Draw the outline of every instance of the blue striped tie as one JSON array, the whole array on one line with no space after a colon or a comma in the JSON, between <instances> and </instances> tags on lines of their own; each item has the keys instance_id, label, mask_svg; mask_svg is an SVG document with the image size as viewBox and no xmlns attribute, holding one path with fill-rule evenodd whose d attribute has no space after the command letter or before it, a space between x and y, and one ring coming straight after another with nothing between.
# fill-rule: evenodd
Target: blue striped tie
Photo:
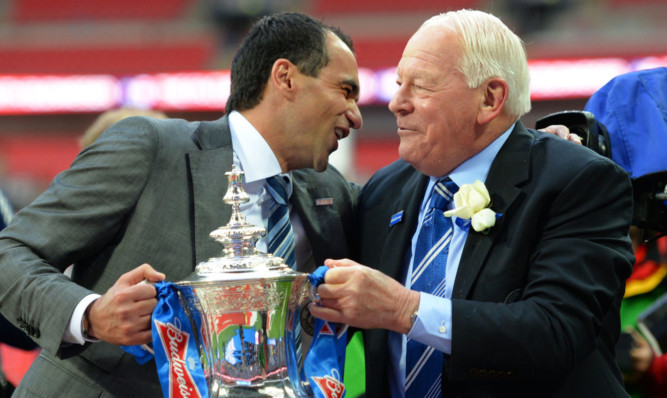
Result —
<instances>
[{"instance_id":1,"label":"blue striped tie","mask_svg":"<svg viewBox=\"0 0 667 398\"><path fill-rule=\"evenodd\" d=\"M268 232L267 236L268 242L268 252L283 259L287 265L296 270L295 244L294 235L289 216L288 198L286 190L287 182L279 176L274 176L266 180L268 184L268 190L274 200L269 210L268 227Z\"/></svg>"},{"instance_id":2,"label":"blue striped tie","mask_svg":"<svg viewBox=\"0 0 667 398\"><path fill-rule=\"evenodd\" d=\"M269 210L267 243L268 252L283 259L287 265L296 270L295 240L292 226L290 221L287 191L287 181L277 175L266 179L268 190L274 200ZM296 356L298 365L301 369L302 361L301 327L300 319L296 318L294 329Z\"/></svg>"},{"instance_id":3,"label":"blue striped tie","mask_svg":"<svg viewBox=\"0 0 667 398\"><path fill-rule=\"evenodd\" d=\"M426 292L441 297L445 296L446 282L445 278L447 257L453 232L451 219L443 214L458 189L457 185L448 178L437 181L431 198L429 207L425 215L418 237L415 253L411 278L411 290ZM406 398L441 397L441 377L443 361L442 353L431 347L412 340L408 340L406 352L406 377L405 382Z\"/></svg>"}]
</instances>

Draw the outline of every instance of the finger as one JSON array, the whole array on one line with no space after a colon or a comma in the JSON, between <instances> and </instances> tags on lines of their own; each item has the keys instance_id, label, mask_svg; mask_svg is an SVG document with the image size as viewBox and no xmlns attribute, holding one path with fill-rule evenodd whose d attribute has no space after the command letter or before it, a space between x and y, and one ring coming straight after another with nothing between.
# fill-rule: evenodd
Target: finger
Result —
<instances>
[{"instance_id":1,"label":"finger","mask_svg":"<svg viewBox=\"0 0 667 398\"><path fill-rule=\"evenodd\" d=\"M360 264L348 259L326 259L324 263L324 264L330 268L345 267L360 265Z\"/></svg>"},{"instance_id":2,"label":"finger","mask_svg":"<svg viewBox=\"0 0 667 398\"><path fill-rule=\"evenodd\" d=\"M132 319L125 322L119 323L115 326L114 330L121 335L128 337L151 330L151 318L149 315L137 316L135 315Z\"/></svg>"},{"instance_id":3,"label":"finger","mask_svg":"<svg viewBox=\"0 0 667 398\"><path fill-rule=\"evenodd\" d=\"M157 282L161 281L165 279L165 274L156 270L150 265L146 263L137 268L143 270L143 279L141 280L146 280L152 282Z\"/></svg>"},{"instance_id":4,"label":"finger","mask_svg":"<svg viewBox=\"0 0 667 398\"><path fill-rule=\"evenodd\" d=\"M582 142L581 137L580 137L576 134L570 134L568 138L568 140L575 143L582 144Z\"/></svg>"},{"instance_id":5,"label":"finger","mask_svg":"<svg viewBox=\"0 0 667 398\"><path fill-rule=\"evenodd\" d=\"M150 313L143 315L138 318L138 323L140 326L139 330L141 331L152 330L152 312L148 312Z\"/></svg>"},{"instance_id":6,"label":"finger","mask_svg":"<svg viewBox=\"0 0 667 398\"><path fill-rule=\"evenodd\" d=\"M369 268L351 260L345 259L343 260L335 260L330 264L335 264L335 267L331 268L326 272L324 280L326 284L342 284L348 282L354 278L362 279L369 278Z\"/></svg>"},{"instance_id":7,"label":"finger","mask_svg":"<svg viewBox=\"0 0 667 398\"><path fill-rule=\"evenodd\" d=\"M316 305L313 302L308 308L313 316L320 319L331 322L340 322L342 318L340 312L334 309L324 307Z\"/></svg>"},{"instance_id":8,"label":"finger","mask_svg":"<svg viewBox=\"0 0 667 398\"><path fill-rule=\"evenodd\" d=\"M138 267L122 275L119 279L119 281L128 285L135 285L145 280L147 280L155 282L159 281L164 280L165 276L164 274L157 271L152 267L148 264L143 264Z\"/></svg>"},{"instance_id":9,"label":"finger","mask_svg":"<svg viewBox=\"0 0 667 398\"><path fill-rule=\"evenodd\" d=\"M157 299L153 298L153 299L138 301L132 306L132 310L135 315L139 317L147 316L151 317L154 310L157 305Z\"/></svg>"},{"instance_id":10,"label":"finger","mask_svg":"<svg viewBox=\"0 0 667 398\"><path fill-rule=\"evenodd\" d=\"M567 139L570 134L569 130L566 126L562 125L551 125L539 130L541 131L556 135L561 138L566 139Z\"/></svg>"},{"instance_id":11,"label":"finger","mask_svg":"<svg viewBox=\"0 0 667 398\"><path fill-rule=\"evenodd\" d=\"M327 308L336 309L340 309L339 303L339 299L336 297L329 297L327 298L321 298L320 303L319 301L320 306Z\"/></svg>"},{"instance_id":12,"label":"finger","mask_svg":"<svg viewBox=\"0 0 667 398\"><path fill-rule=\"evenodd\" d=\"M325 285L327 284L331 285L342 284L348 281L350 277L354 272L354 270L348 267L335 267L337 268L332 268L327 271L324 279Z\"/></svg>"},{"instance_id":13,"label":"finger","mask_svg":"<svg viewBox=\"0 0 667 398\"><path fill-rule=\"evenodd\" d=\"M157 290L153 285L149 284L141 283L134 285L127 288L127 294L135 301L139 301L152 299L156 299L157 295Z\"/></svg>"}]
</instances>

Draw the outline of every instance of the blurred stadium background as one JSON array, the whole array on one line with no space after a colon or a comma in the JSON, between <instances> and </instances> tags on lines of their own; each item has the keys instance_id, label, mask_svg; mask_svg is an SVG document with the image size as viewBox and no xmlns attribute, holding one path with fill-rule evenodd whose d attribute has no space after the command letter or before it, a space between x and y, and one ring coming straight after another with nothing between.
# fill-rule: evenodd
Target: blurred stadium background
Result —
<instances>
[{"instance_id":1,"label":"blurred stadium background","mask_svg":"<svg viewBox=\"0 0 667 398\"><path fill-rule=\"evenodd\" d=\"M213 120L221 116L228 91L230 61L249 24L264 14L280 11L302 11L340 27L352 36L357 50L362 89L363 128L348 138L333 161L351 179L363 183L373 172L398 157L395 120L386 107L395 85L394 70L406 41L427 17L450 9L467 8L482 9L500 17L525 40L531 66L533 109L523 120L531 128L539 117L561 110L582 109L590 94L616 75L638 69L667 66L667 1L659 0L241 0L0 0L0 185L19 209L33 199L59 171L66 169L79 150L77 138L103 110L128 105L164 110L170 116L193 120Z\"/></svg>"}]
</instances>

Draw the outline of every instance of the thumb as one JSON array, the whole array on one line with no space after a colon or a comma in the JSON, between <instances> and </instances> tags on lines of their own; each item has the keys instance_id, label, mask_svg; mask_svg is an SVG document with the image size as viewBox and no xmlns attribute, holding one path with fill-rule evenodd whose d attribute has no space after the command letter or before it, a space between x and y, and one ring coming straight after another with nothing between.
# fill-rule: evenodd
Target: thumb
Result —
<instances>
[{"instance_id":1,"label":"thumb","mask_svg":"<svg viewBox=\"0 0 667 398\"><path fill-rule=\"evenodd\" d=\"M145 263L134 269L124 274L119 278L119 282L123 282L127 285L135 285L145 280L153 282L161 281L165 279L165 275L163 273L159 272L149 265Z\"/></svg>"}]
</instances>

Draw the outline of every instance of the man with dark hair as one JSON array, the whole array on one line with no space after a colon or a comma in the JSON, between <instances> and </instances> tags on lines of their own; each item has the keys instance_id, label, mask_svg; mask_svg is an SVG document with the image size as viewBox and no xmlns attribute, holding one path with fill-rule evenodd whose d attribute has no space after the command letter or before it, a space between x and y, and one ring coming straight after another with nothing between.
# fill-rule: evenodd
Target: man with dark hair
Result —
<instances>
[{"instance_id":1,"label":"man with dark hair","mask_svg":"<svg viewBox=\"0 0 667 398\"><path fill-rule=\"evenodd\" d=\"M226 116L212 122L189 122L184 120L129 117L113 125L77 157L70 168L56 177L46 192L20 212L0 236L0 312L25 331L44 349L16 390L16 396L65 397L162 397L153 360L142 366L117 346L151 342L150 316L156 303L154 286L140 281L181 280L190 274L198 263L220 254L221 248L208 234L228 221L232 211L221 200L228 187L224 173L234 166L244 171L250 201L241 208L250 223L268 228L268 212L273 203L268 180L280 175L286 193L294 239L288 246L298 271L311 271L328 256L347 257L352 210L357 191L334 168L327 168L329 154L337 148L337 142L363 123L358 107L358 69L350 41L337 30L301 14L287 13L262 18L253 28L234 59L232 71L232 92ZM271 247L266 238L257 242L260 250ZM70 281L61 272L74 263Z\"/></svg>"},{"instance_id":2,"label":"man with dark hair","mask_svg":"<svg viewBox=\"0 0 667 398\"><path fill-rule=\"evenodd\" d=\"M282 58L289 59L304 75L316 77L321 69L330 62L330 57L326 43L328 32L332 32L354 52L352 40L347 35L337 28L327 27L328 31L322 30L320 22L302 14L286 14L289 18L274 19L264 28L250 31L239 48L232 62L231 91L226 106L226 112L247 110L256 106L261 101L263 92L268 82L267 77L275 59ZM299 37L299 40L286 40L285 37Z\"/></svg>"}]
</instances>

